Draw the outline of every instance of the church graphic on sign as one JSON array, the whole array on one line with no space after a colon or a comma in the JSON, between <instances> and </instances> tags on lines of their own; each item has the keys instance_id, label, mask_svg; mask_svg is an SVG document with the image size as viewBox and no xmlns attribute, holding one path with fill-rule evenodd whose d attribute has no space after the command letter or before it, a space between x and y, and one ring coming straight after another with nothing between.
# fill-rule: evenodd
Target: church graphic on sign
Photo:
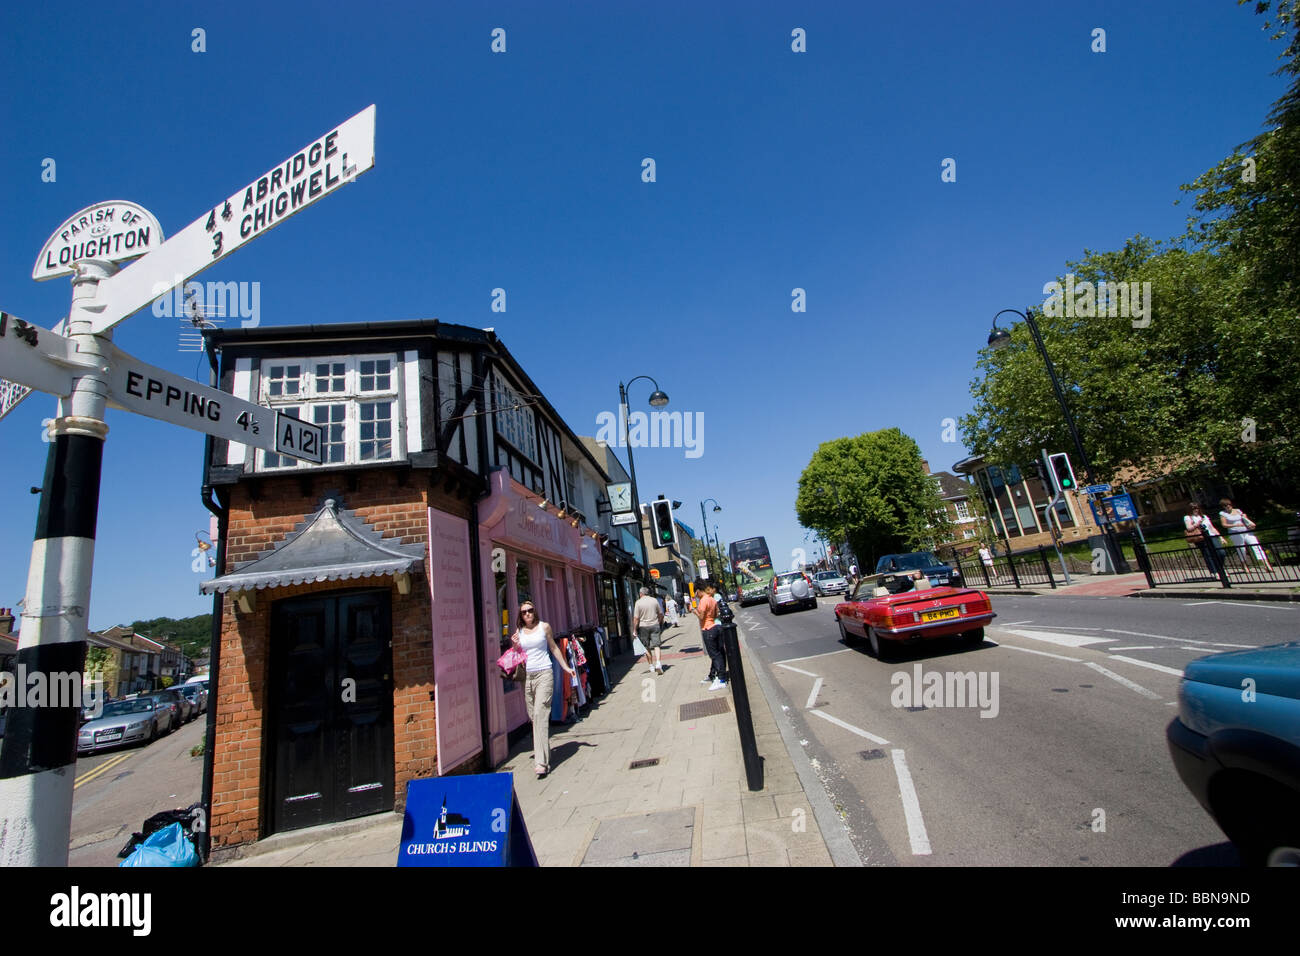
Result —
<instances>
[{"instance_id":1,"label":"church graphic on sign","mask_svg":"<svg viewBox=\"0 0 1300 956\"><path fill-rule=\"evenodd\" d=\"M468 835L470 830L470 819L460 814L448 812L446 804L446 795L444 794L439 816L434 828L434 839L446 839Z\"/></svg>"}]
</instances>

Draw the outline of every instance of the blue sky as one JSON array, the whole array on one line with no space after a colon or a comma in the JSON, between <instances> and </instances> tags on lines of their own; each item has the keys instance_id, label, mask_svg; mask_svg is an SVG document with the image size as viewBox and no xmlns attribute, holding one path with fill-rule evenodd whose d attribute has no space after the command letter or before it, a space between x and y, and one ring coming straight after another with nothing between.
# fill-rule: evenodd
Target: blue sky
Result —
<instances>
[{"instance_id":1,"label":"blue sky","mask_svg":"<svg viewBox=\"0 0 1300 956\"><path fill-rule=\"evenodd\" d=\"M577 434L595 434L598 414L616 409L619 380L653 374L677 411L704 415L703 455L648 447L636 456L641 496L682 499L682 520L697 527L701 498L716 497L724 540L764 533L779 564L804 540L793 509L797 478L820 441L895 425L916 439L935 470L949 469L967 450L942 438L942 421L968 412L974 364L995 311L1042 301L1042 287L1085 249L1118 249L1130 235L1172 236L1186 217L1177 190L1254 134L1283 85L1260 17L1228 0L1091 3L379 3L65 4L57 17L37 4L6 4L0 16L0 110L6 145L0 153L0 308L48 328L68 311L68 281L32 282L30 269L49 234L73 212L104 199L129 199L153 211L170 237L208 208L366 105L377 103L376 168L203 273L202 280L261 282L261 325L429 318L495 329ZM90 624L97 629L139 618L207 612L189 554L208 517L200 504L201 434L110 410ZM53 413L54 398L35 394L0 423L5 466L0 472L0 606L23 597L45 453L39 422ZM115 344L153 364L207 381L196 355L178 351L178 323L145 310L117 328ZM806 289L807 313L791 312L792 289ZM957 182L940 182L941 162L956 159ZM1093 28L1106 29L1106 53L1091 53ZM491 312L492 289L505 288L507 312ZM633 385L632 406L647 409L645 381ZM495 27L506 30L506 53L490 52ZM791 51L793 29L806 30L807 53ZM657 182L641 182L644 157L655 159ZM191 51L193 28L206 30L206 53ZM56 182L41 182L44 158L56 159Z\"/></svg>"}]
</instances>

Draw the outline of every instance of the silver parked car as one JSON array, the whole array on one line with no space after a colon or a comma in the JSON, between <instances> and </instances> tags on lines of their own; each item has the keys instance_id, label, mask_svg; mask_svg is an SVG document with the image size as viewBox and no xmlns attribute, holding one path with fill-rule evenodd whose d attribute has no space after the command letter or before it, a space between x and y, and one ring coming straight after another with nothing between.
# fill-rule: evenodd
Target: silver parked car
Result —
<instances>
[{"instance_id":1,"label":"silver parked car","mask_svg":"<svg viewBox=\"0 0 1300 956\"><path fill-rule=\"evenodd\" d=\"M188 700L192 706L194 715L202 714L206 711L207 692L200 683L175 685L171 689L176 691L180 695Z\"/></svg>"},{"instance_id":2,"label":"silver parked car","mask_svg":"<svg viewBox=\"0 0 1300 956\"><path fill-rule=\"evenodd\" d=\"M792 571L775 575L768 589L767 596L770 610L774 613L789 608L817 608L817 600L809 578L804 572Z\"/></svg>"},{"instance_id":3,"label":"silver parked car","mask_svg":"<svg viewBox=\"0 0 1300 956\"><path fill-rule=\"evenodd\" d=\"M82 726L78 733L77 749L79 754L90 753L133 742L149 742L161 733L173 730L173 708L166 704L160 704L147 697L112 702L104 706L103 716Z\"/></svg>"},{"instance_id":4,"label":"silver parked car","mask_svg":"<svg viewBox=\"0 0 1300 956\"><path fill-rule=\"evenodd\" d=\"M820 596L846 594L848 590L848 583L842 575L834 571L823 571L815 574L813 578L814 591Z\"/></svg>"}]
</instances>

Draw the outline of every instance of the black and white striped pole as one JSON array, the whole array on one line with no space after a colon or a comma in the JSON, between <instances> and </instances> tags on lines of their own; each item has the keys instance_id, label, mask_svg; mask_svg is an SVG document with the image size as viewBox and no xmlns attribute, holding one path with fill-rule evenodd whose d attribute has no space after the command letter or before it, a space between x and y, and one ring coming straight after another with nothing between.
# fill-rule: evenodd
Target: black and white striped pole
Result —
<instances>
[{"instance_id":1,"label":"black and white striped pole","mask_svg":"<svg viewBox=\"0 0 1300 956\"><path fill-rule=\"evenodd\" d=\"M0 756L0 866L67 866L83 670L87 651L88 617L104 439L108 429L103 420L108 389L103 364L88 367L75 382L71 396L60 401L60 414L49 430L50 442L32 552L15 673L28 676L43 675L47 689L76 687L76 700L51 693L43 700L23 700L10 710ZM102 343L90 332L94 313L84 307L94 299L98 282L118 271L114 264L97 260L79 262L67 330L82 356L102 358Z\"/></svg>"}]
</instances>

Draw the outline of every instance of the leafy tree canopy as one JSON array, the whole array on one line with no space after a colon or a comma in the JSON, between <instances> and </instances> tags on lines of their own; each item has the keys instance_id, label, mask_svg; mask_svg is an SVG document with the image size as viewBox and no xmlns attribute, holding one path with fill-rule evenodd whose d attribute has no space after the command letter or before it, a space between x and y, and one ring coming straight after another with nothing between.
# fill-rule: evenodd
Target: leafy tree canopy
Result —
<instances>
[{"instance_id":1,"label":"leafy tree canopy","mask_svg":"<svg viewBox=\"0 0 1300 956\"><path fill-rule=\"evenodd\" d=\"M939 493L925 472L920 451L915 441L895 427L855 436L836 439L820 444L800 477L796 508L799 522L835 540L848 540L861 562L874 564L875 556L891 552L916 550L948 537L952 530Z\"/></svg>"}]
</instances>

